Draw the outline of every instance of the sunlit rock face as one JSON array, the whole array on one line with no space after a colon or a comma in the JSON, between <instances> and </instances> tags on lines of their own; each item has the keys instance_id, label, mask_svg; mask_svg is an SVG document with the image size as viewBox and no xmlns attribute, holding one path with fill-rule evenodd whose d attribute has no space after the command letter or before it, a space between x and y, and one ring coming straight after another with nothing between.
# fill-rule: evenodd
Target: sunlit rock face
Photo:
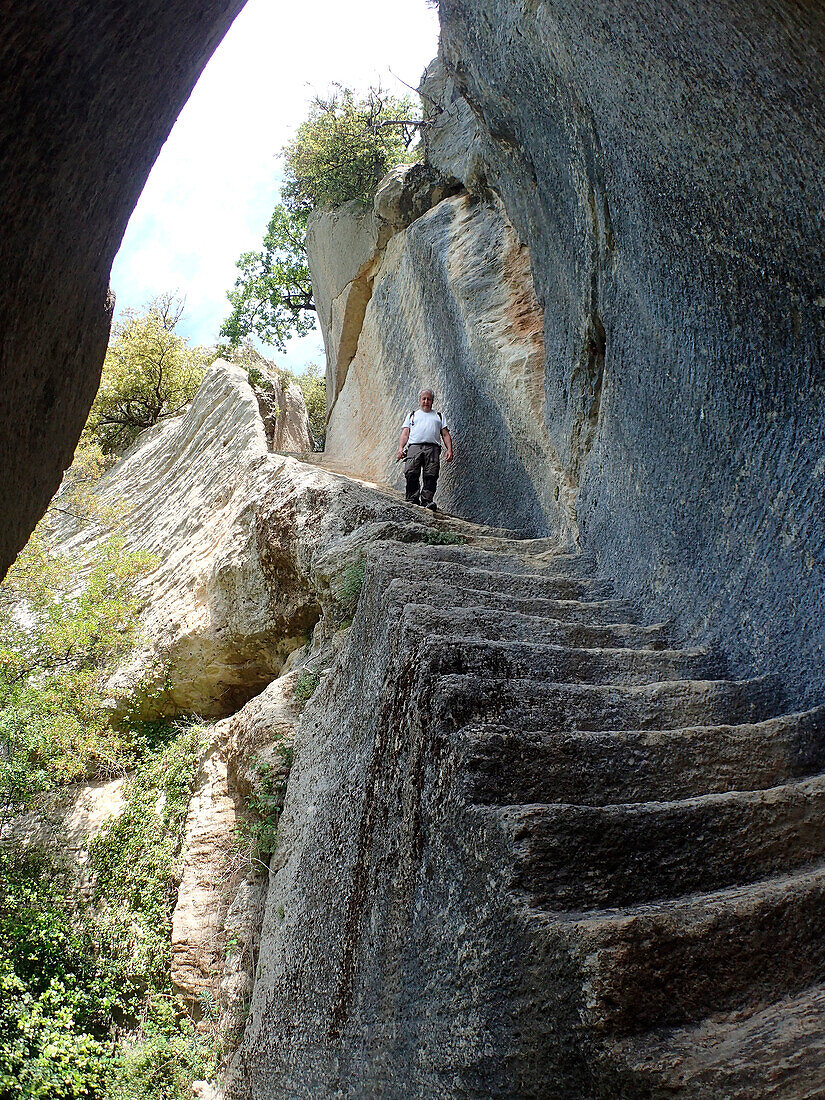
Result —
<instances>
[{"instance_id":1,"label":"sunlit rock face","mask_svg":"<svg viewBox=\"0 0 825 1100\"><path fill-rule=\"evenodd\" d=\"M117 709L135 705L145 716L184 712L220 717L231 714L279 675L287 658L313 634L317 642L335 631L349 612L339 606L347 569L363 558L363 547L378 537L422 538L434 522L427 512L315 466L270 451L257 397L243 369L219 360L208 371L193 401L182 416L149 429L101 481L96 493L102 512L117 515L126 549L149 551L157 563L140 584L142 643L109 685ZM93 526L62 532L61 550L80 553L111 530ZM281 424L285 436L306 433L306 411L301 401L294 425Z\"/></svg>"},{"instance_id":2,"label":"sunlit rock face","mask_svg":"<svg viewBox=\"0 0 825 1100\"><path fill-rule=\"evenodd\" d=\"M154 0L128 5L101 0L67 4L57 0L23 0L5 12L0 50L0 221L3 227L2 274L0 281L0 517L0 576L5 571L54 494L72 454L96 389L107 342L112 305L108 298L109 271L129 217L157 155L203 67L242 5L244 0Z\"/></svg>"},{"instance_id":3,"label":"sunlit rock face","mask_svg":"<svg viewBox=\"0 0 825 1100\"><path fill-rule=\"evenodd\" d=\"M338 468L378 482L402 482L401 467L394 462L403 419L418 406L418 390L427 385L436 391L435 407L452 429L458 458L450 465L444 464L437 498L440 506L468 519L497 523L534 534L560 533L571 539L575 530L568 477L561 467L545 425L543 316L533 289L529 254L493 195L483 201L462 191L445 197L383 243L382 230L403 195L403 170L387 180L376 198L376 213L357 203L316 217L308 239L314 282L322 302L331 302L325 332L331 390L326 455ZM447 182L441 190L456 190Z\"/></svg>"},{"instance_id":4,"label":"sunlit rock face","mask_svg":"<svg viewBox=\"0 0 825 1100\"><path fill-rule=\"evenodd\" d=\"M242 368L219 361L211 367L186 413L148 430L102 481L97 495L103 507L119 515L127 548L150 551L158 562L141 587L146 606L141 619L146 644L110 684L117 700L132 700L137 684L146 713L187 711L207 715L228 714L276 676L286 656L304 641L318 614L306 582L300 579L287 532L294 534L314 508L293 503L301 484L276 476L283 459L270 452L256 394ZM283 436L307 437L306 411L299 393L293 424L280 423ZM280 531L271 539L262 537L259 524L268 504L279 509ZM74 533L64 547L79 549L102 532L94 529Z\"/></svg>"},{"instance_id":5,"label":"sunlit rock face","mask_svg":"<svg viewBox=\"0 0 825 1100\"><path fill-rule=\"evenodd\" d=\"M493 187L530 253L536 293L544 313L546 429L563 466L580 487L577 512L583 546L595 549L628 591L639 585L695 633L720 639L741 668L781 667L794 699L814 699L821 689L825 555L823 428L825 424L825 298L822 279L825 199L820 168L825 154L825 16L818 6L756 0L723 8L706 0L669 0L663 6L632 0L609 12L583 0L557 5L507 0L444 0L440 6L444 75L437 66L428 89L435 118L427 139L433 164L476 190Z\"/></svg>"}]
</instances>

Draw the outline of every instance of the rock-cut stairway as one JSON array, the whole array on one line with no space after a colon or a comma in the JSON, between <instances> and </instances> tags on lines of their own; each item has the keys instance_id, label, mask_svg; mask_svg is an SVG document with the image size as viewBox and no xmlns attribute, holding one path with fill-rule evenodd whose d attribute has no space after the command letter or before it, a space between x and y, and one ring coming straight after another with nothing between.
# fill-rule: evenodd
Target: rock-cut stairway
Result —
<instances>
[{"instance_id":1,"label":"rock-cut stairway","mask_svg":"<svg viewBox=\"0 0 825 1100\"><path fill-rule=\"evenodd\" d=\"M398 619L399 649L415 653L415 671L404 683L405 707L418 692L419 724L439 729L451 755L450 784L460 803L450 830L453 849L463 848L517 916L501 934L520 940L514 957L534 972L526 983L488 969L487 1001L512 999L494 1012L521 1020L500 1059L512 1063L510 1095L564 1097L811 1098L825 1096L825 709L785 714L778 685L771 679L729 680L722 659L706 650L679 648L665 623L642 623L634 603L612 598L610 583L594 577L586 556L532 557L513 542L504 553L458 546L417 547L413 553L375 555L384 604ZM455 1086L455 1095L506 1095L493 1072L477 1068Z\"/></svg>"}]
</instances>

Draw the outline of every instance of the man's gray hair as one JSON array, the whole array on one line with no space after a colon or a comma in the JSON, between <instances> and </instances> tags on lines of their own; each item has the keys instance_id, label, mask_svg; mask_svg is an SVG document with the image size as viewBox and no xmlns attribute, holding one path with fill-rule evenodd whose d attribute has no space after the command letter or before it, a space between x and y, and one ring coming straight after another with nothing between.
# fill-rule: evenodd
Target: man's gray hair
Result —
<instances>
[{"instance_id":1,"label":"man's gray hair","mask_svg":"<svg viewBox=\"0 0 825 1100\"><path fill-rule=\"evenodd\" d=\"M434 397L434 392L431 388L427 387L420 390L418 395L419 399L424 394L428 393Z\"/></svg>"}]
</instances>

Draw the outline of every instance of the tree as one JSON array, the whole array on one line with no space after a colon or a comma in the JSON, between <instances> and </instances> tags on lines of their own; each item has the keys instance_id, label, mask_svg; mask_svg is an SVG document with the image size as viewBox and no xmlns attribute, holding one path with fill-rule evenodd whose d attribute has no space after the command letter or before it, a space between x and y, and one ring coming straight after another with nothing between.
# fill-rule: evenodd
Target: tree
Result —
<instances>
[{"instance_id":1,"label":"tree","mask_svg":"<svg viewBox=\"0 0 825 1100\"><path fill-rule=\"evenodd\" d=\"M408 98L396 99L372 88L362 100L351 90L336 84L330 96L314 98L308 119L298 128L295 138L282 149L286 181L282 191L283 204L276 206L267 228L261 252L245 252L237 262L240 274L228 296L233 310L219 332L234 345L253 335L283 351L288 338L304 335L313 329L315 308L305 250L306 219L312 210L325 205L338 206L353 198L369 202L384 174L406 160L415 130L420 124L412 102Z\"/></svg>"},{"instance_id":2,"label":"tree","mask_svg":"<svg viewBox=\"0 0 825 1100\"><path fill-rule=\"evenodd\" d=\"M245 252L236 263L241 273L228 297L233 310L220 329L220 335L225 337L236 346L253 333L264 342L285 351L285 341L291 336L303 336L313 329L315 308L305 249L306 213L293 212L281 205L276 205L269 223L261 252Z\"/></svg>"},{"instance_id":3,"label":"tree","mask_svg":"<svg viewBox=\"0 0 825 1100\"><path fill-rule=\"evenodd\" d=\"M106 454L119 453L132 443L142 431L164 418L176 415L194 395L203 377L205 353L202 349L190 347L187 340L174 332L184 310L184 302L169 293L151 301L142 313L127 309L113 330L103 369L101 383L85 429L85 438L97 442Z\"/></svg>"},{"instance_id":4,"label":"tree","mask_svg":"<svg viewBox=\"0 0 825 1100\"><path fill-rule=\"evenodd\" d=\"M318 449L323 450L326 431L326 381L325 376L317 364L312 363L307 366L305 374L296 376L296 381L302 392L307 411L311 433Z\"/></svg>"},{"instance_id":5,"label":"tree","mask_svg":"<svg viewBox=\"0 0 825 1100\"><path fill-rule=\"evenodd\" d=\"M353 90L335 84L330 95L313 99L309 117L298 129L295 138L283 148L286 182L282 194L290 209L308 212L323 205L338 206L352 199L371 200L380 181L390 169L409 159L408 149L419 122L412 101L406 97L398 99L385 94L379 89L371 89L363 99L357 99Z\"/></svg>"}]
</instances>

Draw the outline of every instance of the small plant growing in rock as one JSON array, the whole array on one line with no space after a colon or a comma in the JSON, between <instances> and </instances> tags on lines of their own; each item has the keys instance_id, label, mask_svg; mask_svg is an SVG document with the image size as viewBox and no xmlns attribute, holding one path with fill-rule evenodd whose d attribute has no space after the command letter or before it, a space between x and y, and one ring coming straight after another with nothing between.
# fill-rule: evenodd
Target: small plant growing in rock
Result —
<instances>
[{"instance_id":1,"label":"small plant growing in rock","mask_svg":"<svg viewBox=\"0 0 825 1100\"><path fill-rule=\"evenodd\" d=\"M268 857L276 848L279 820L282 812L288 776L292 761L292 748L290 744L280 748L280 762L257 761L255 768L257 780L256 788L246 799L247 808L253 816L238 827L240 838L251 846L258 857Z\"/></svg>"},{"instance_id":2,"label":"small plant growing in rock","mask_svg":"<svg viewBox=\"0 0 825 1100\"><path fill-rule=\"evenodd\" d=\"M365 575L365 563L362 561L352 564L346 569L341 587L338 593L337 603L341 614L342 625L347 625L352 621L364 581Z\"/></svg>"},{"instance_id":3,"label":"small plant growing in rock","mask_svg":"<svg viewBox=\"0 0 825 1100\"><path fill-rule=\"evenodd\" d=\"M311 697L319 685L321 677L319 673L305 668L298 676L295 681L294 690L294 696L297 701L301 703L307 702Z\"/></svg>"}]
</instances>

